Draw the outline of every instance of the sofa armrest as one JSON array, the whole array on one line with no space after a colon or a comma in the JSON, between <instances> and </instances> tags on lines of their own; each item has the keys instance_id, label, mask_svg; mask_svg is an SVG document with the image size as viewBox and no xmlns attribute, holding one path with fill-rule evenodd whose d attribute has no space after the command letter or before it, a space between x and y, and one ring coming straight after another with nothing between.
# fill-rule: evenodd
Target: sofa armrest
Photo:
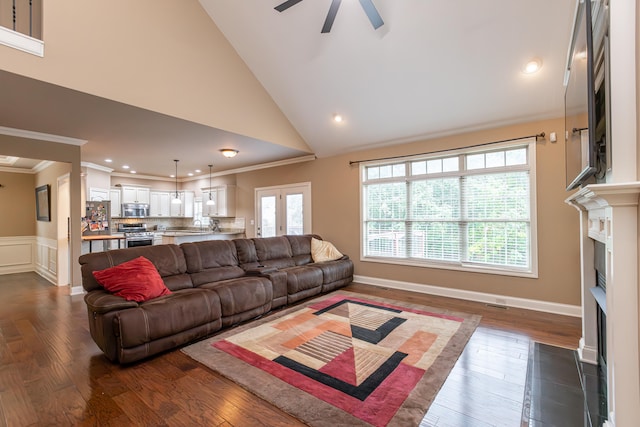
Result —
<instances>
[{"instance_id":1,"label":"sofa armrest","mask_svg":"<svg viewBox=\"0 0 640 427\"><path fill-rule=\"evenodd\" d=\"M90 312L97 313L106 313L112 311L138 307L138 303L134 301L128 301L123 298L103 290L94 290L86 294L84 298L86 304Z\"/></svg>"}]
</instances>

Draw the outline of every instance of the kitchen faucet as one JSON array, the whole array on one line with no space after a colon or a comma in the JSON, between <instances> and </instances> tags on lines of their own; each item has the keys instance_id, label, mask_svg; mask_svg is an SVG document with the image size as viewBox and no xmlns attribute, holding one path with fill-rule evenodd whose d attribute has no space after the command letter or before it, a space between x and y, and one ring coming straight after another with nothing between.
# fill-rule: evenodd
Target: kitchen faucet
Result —
<instances>
[{"instance_id":1,"label":"kitchen faucet","mask_svg":"<svg viewBox=\"0 0 640 427\"><path fill-rule=\"evenodd\" d=\"M199 219L195 219L193 222L194 227L195 226L197 222L199 225L200 231L203 231L202 221Z\"/></svg>"}]
</instances>

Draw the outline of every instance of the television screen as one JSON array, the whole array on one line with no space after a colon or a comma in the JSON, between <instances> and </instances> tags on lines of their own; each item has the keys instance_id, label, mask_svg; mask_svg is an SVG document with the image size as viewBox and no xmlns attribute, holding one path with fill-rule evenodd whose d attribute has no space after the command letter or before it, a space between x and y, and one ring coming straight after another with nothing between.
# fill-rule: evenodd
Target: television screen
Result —
<instances>
[{"instance_id":1,"label":"television screen","mask_svg":"<svg viewBox=\"0 0 640 427\"><path fill-rule=\"evenodd\" d=\"M578 5L569 59L568 74L565 95L565 135L566 177L567 191L578 187L591 177L596 171L596 150L593 133L590 128L594 121L593 116L595 111L593 84L593 68L592 64L593 50L591 27L590 1L586 0Z\"/></svg>"}]
</instances>

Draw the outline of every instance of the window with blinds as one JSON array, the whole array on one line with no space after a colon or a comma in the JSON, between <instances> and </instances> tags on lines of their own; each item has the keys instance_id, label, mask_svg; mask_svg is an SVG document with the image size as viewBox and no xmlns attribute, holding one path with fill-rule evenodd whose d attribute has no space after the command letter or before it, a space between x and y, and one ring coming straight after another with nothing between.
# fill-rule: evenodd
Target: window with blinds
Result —
<instances>
[{"instance_id":1,"label":"window with blinds","mask_svg":"<svg viewBox=\"0 0 640 427\"><path fill-rule=\"evenodd\" d=\"M535 139L498 144L492 148L460 150L385 162L361 164L363 237L362 256L364 260L529 276L537 274L535 227Z\"/></svg>"}]
</instances>

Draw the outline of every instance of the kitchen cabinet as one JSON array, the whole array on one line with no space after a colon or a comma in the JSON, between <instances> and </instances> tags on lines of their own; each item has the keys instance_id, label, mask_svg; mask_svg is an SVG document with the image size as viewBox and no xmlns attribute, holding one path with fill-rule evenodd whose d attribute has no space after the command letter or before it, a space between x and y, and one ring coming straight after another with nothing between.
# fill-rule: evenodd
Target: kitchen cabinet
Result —
<instances>
[{"instance_id":1,"label":"kitchen cabinet","mask_svg":"<svg viewBox=\"0 0 640 427\"><path fill-rule=\"evenodd\" d=\"M155 233L154 234L153 245L159 245L163 243L163 233L159 233L157 232Z\"/></svg>"},{"instance_id":2,"label":"kitchen cabinet","mask_svg":"<svg viewBox=\"0 0 640 427\"><path fill-rule=\"evenodd\" d=\"M145 187L122 186L122 203L143 203L150 204L150 189Z\"/></svg>"},{"instance_id":3,"label":"kitchen cabinet","mask_svg":"<svg viewBox=\"0 0 640 427\"><path fill-rule=\"evenodd\" d=\"M170 216L175 217L194 217L194 207L195 193L191 191L179 191L178 196L182 203L176 204L170 203ZM173 198L175 194L171 193L171 198Z\"/></svg>"},{"instance_id":4,"label":"kitchen cabinet","mask_svg":"<svg viewBox=\"0 0 640 427\"><path fill-rule=\"evenodd\" d=\"M118 188L113 188L108 192L110 192L111 208L111 216L116 218L121 217L121 192Z\"/></svg>"},{"instance_id":5,"label":"kitchen cabinet","mask_svg":"<svg viewBox=\"0 0 640 427\"><path fill-rule=\"evenodd\" d=\"M100 188L93 187L89 189L89 194L88 201L101 201L110 200L110 197L109 190Z\"/></svg>"},{"instance_id":6,"label":"kitchen cabinet","mask_svg":"<svg viewBox=\"0 0 640 427\"><path fill-rule=\"evenodd\" d=\"M223 186L219 186L203 190L203 216L218 217L235 217L235 185L225 185ZM209 199L209 194L211 194L211 199L216 203L213 205L206 205L206 203Z\"/></svg>"},{"instance_id":7,"label":"kitchen cabinet","mask_svg":"<svg viewBox=\"0 0 640 427\"><path fill-rule=\"evenodd\" d=\"M152 217L167 217L171 216L170 204L172 193L165 191L150 191L150 211L149 215Z\"/></svg>"}]
</instances>

